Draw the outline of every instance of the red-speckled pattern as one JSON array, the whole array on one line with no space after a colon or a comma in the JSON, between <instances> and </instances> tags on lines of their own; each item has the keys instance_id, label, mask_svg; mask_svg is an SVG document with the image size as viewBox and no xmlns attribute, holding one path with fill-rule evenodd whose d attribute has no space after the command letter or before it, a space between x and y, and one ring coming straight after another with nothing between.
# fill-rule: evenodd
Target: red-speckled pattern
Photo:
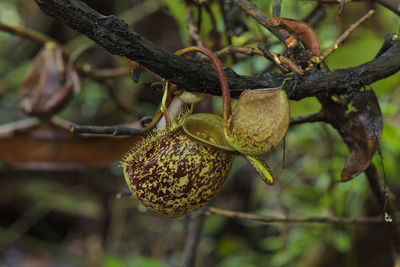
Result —
<instances>
[{"instance_id":1,"label":"red-speckled pattern","mask_svg":"<svg viewBox=\"0 0 400 267\"><path fill-rule=\"evenodd\" d=\"M191 138L180 128L169 132L165 131L148 138L133 148L123 161L125 177L130 189L139 201L150 209L174 218L182 216L205 205L219 192L229 173L234 157L232 153L219 149Z\"/></svg>"}]
</instances>

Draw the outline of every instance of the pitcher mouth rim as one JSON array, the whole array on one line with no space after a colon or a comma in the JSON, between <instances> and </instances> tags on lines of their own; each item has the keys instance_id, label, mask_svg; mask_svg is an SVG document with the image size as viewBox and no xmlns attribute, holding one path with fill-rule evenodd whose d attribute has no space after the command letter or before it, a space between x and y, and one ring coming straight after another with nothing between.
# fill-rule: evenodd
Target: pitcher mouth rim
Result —
<instances>
[{"instance_id":1,"label":"pitcher mouth rim","mask_svg":"<svg viewBox=\"0 0 400 267\"><path fill-rule=\"evenodd\" d=\"M216 115L207 113L197 113L189 115L185 118L182 124L182 127L185 133L189 135L191 137L201 142L228 152L232 153L236 151L233 147L229 146L224 137L223 120L222 118ZM221 129L221 134L224 139L226 143L226 145L214 143L204 139L190 132L190 130L186 127L189 120L196 120L216 125L217 127Z\"/></svg>"}]
</instances>

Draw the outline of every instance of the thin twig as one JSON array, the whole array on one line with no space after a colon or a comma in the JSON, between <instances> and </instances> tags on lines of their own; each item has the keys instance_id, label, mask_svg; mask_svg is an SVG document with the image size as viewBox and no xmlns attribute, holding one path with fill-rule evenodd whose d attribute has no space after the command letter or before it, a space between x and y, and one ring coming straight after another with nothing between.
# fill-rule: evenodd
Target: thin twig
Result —
<instances>
[{"instance_id":1,"label":"thin twig","mask_svg":"<svg viewBox=\"0 0 400 267\"><path fill-rule=\"evenodd\" d=\"M217 20L214 13L213 12L211 8L209 3L205 2L204 5L205 9L207 12L209 16L211 21L212 29L215 31L217 31Z\"/></svg>"},{"instance_id":2,"label":"thin twig","mask_svg":"<svg viewBox=\"0 0 400 267\"><path fill-rule=\"evenodd\" d=\"M315 223L338 224L348 225L355 224L389 224L380 216L376 217L354 218L348 218L332 216L320 217L310 217L300 216L296 217L280 216L272 216L260 215L242 212L223 209L216 208L212 207L203 207L200 211L206 215L214 215L223 216L229 218L244 220L264 222L265 223ZM123 197L132 195L130 191L123 191ZM394 220L389 225L396 225L400 224L399 220Z\"/></svg>"},{"instance_id":3,"label":"thin twig","mask_svg":"<svg viewBox=\"0 0 400 267\"><path fill-rule=\"evenodd\" d=\"M344 10L345 4L346 4L346 0L340 0L338 11L338 15L339 19L341 17Z\"/></svg>"},{"instance_id":4,"label":"thin twig","mask_svg":"<svg viewBox=\"0 0 400 267\"><path fill-rule=\"evenodd\" d=\"M289 58L285 56L276 54L277 53L270 52L265 49L263 49L259 46L258 48L261 50L264 56L265 57L271 61L284 73L288 73L291 71L300 75L304 74L304 72L302 68ZM284 63L286 67L287 65L287 68L283 66Z\"/></svg>"},{"instance_id":5,"label":"thin twig","mask_svg":"<svg viewBox=\"0 0 400 267\"><path fill-rule=\"evenodd\" d=\"M398 210L394 201L394 196L390 190L387 186L388 198L388 210L391 216L392 222L386 224L391 232L391 238L395 249L398 255L400 252L400 226L398 225L400 222L396 214ZM371 189L376 199L380 206L383 206L385 201L385 196L381 184L382 184L381 179L373 163L371 163L365 172L368 181Z\"/></svg>"},{"instance_id":6,"label":"thin twig","mask_svg":"<svg viewBox=\"0 0 400 267\"><path fill-rule=\"evenodd\" d=\"M197 4L197 15L196 28L198 33L201 32L201 29L203 18L202 6L199 4Z\"/></svg>"},{"instance_id":7,"label":"thin twig","mask_svg":"<svg viewBox=\"0 0 400 267\"><path fill-rule=\"evenodd\" d=\"M263 53L259 49L250 47L240 47L232 46L228 46L220 50L215 53L218 57L222 57L228 54L237 53L239 53L247 55L258 55L263 56Z\"/></svg>"},{"instance_id":8,"label":"thin twig","mask_svg":"<svg viewBox=\"0 0 400 267\"><path fill-rule=\"evenodd\" d=\"M209 207L204 209L205 215L217 215L235 219L257 221L267 223L316 223L339 224L347 225L356 224L386 224L382 217L351 218L335 217L336 216L324 217L298 217L276 216L268 216L258 215L247 213ZM397 221L396 224L400 224Z\"/></svg>"},{"instance_id":9,"label":"thin twig","mask_svg":"<svg viewBox=\"0 0 400 267\"><path fill-rule=\"evenodd\" d=\"M70 125L70 131L74 133L85 134L91 134L112 135L117 136L124 135L131 136L136 135L145 136L147 132L143 132L142 130L119 125L113 126L90 126L74 125Z\"/></svg>"},{"instance_id":10,"label":"thin twig","mask_svg":"<svg viewBox=\"0 0 400 267\"><path fill-rule=\"evenodd\" d=\"M400 15L400 1L396 0L346 0L347 4L349 2L375 2L380 4L384 6L393 12L398 15ZM317 0L317 2L321 3L332 4L337 4L341 3L337 0ZM316 0L307 0L310 1L314 1Z\"/></svg>"},{"instance_id":11,"label":"thin twig","mask_svg":"<svg viewBox=\"0 0 400 267\"><path fill-rule=\"evenodd\" d=\"M286 45L287 45L287 39L293 36L285 30L279 27L277 27L271 24L267 24L270 18L263 13L259 10L257 8L255 5L245 0L233 0L233 2L247 13L258 21L258 22L272 33L280 40Z\"/></svg>"},{"instance_id":12,"label":"thin twig","mask_svg":"<svg viewBox=\"0 0 400 267\"><path fill-rule=\"evenodd\" d=\"M222 1L218 1L219 3L219 9L221 14L222 14L224 25L224 29L226 29L224 32L228 45L232 45L232 37L230 33L229 32L229 25L227 15L227 13L225 9L225 3ZM233 53L232 56L233 62L236 62L236 57Z\"/></svg>"},{"instance_id":13,"label":"thin twig","mask_svg":"<svg viewBox=\"0 0 400 267\"><path fill-rule=\"evenodd\" d=\"M28 39L39 44L44 45L49 42L53 42L58 44L59 43L55 40L41 33L31 29L25 27L9 25L4 23L0 21L0 30L7 32L13 35ZM70 54L65 52L63 49L63 56L67 58L71 55Z\"/></svg>"},{"instance_id":14,"label":"thin twig","mask_svg":"<svg viewBox=\"0 0 400 267\"><path fill-rule=\"evenodd\" d=\"M212 48L215 49L219 49L223 46L221 43L221 34L218 30L217 24L217 20L215 15L212 9L211 8L209 3L205 2L203 5L211 21L212 29L209 33L208 31L208 35L213 42Z\"/></svg>"},{"instance_id":15,"label":"thin twig","mask_svg":"<svg viewBox=\"0 0 400 267\"><path fill-rule=\"evenodd\" d=\"M131 71L125 68L106 69L100 70L92 70L90 66L86 65L82 65L76 62L73 63L73 64L77 71L82 75L93 80L102 85L106 87L108 91L111 98L118 107L124 112L128 114L131 114L136 111L129 108L122 104L116 96L113 90L113 86L106 79L113 78L117 78L126 76L130 75ZM28 28L13 26L0 22L0 30L2 30L12 34L23 38L27 38L33 41L42 45L46 44L48 42L57 42L49 37L39 32L37 32ZM70 54L63 50L63 56L68 59L76 53L74 52ZM85 44L83 49L87 49L93 44ZM137 63L133 62L134 67L139 65Z\"/></svg>"},{"instance_id":16,"label":"thin twig","mask_svg":"<svg viewBox=\"0 0 400 267\"><path fill-rule=\"evenodd\" d=\"M29 39L35 42L40 44L44 44L48 42L56 42L55 40L41 33L24 27L16 26L12 26L4 23L0 21L0 30L4 31L9 33L20 37Z\"/></svg>"},{"instance_id":17,"label":"thin twig","mask_svg":"<svg viewBox=\"0 0 400 267\"><path fill-rule=\"evenodd\" d=\"M281 55L279 57L279 61L286 65L291 71L297 74L301 74L300 75L304 74L304 73L303 69L299 66L293 61L289 58Z\"/></svg>"},{"instance_id":18,"label":"thin twig","mask_svg":"<svg viewBox=\"0 0 400 267\"><path fill-rule=\"evenodd\" d=\"M48 42L53 42L57 43L57 41L41 33L25 27L15 26L9 25L0 21L0 30L22 38L26 38L32 41L42 45L46 44ZM87 77L100 82L104 79L109 78L118 78L122 76L129 75L129 71L122 69L116 69L112 72L110 69L100 70L92 70L89 66L83 65L77 64L79 63L74 63L75 67L79 72ZM63 50L63 56L67 58L71 55Z\"/></svg>"},{"instance_id":19,"label":"thin twig","mask_svg":"<svg viewBox=\"0 0 400 267\"><path fill-rule=\"evenodd\" d=\"M400 16L400 1L396 0L376 0L376 2L377 2L384 6L395 13Z\"/></svg>"},{"instance_id":20,"label":"thin twig","mask_svg":"<svg viewBox=\"0 0 400 267\"><path fill-rule=\"evenodd\" d=\"M258 47L261 51L263 53L264 57L271 61L273 64L281 70L281 72L285 74L290 72L290 70L283 66L280 61L279 58L279 56L272 52L270 52L266 49L261 48L263 47L258 46Z\"/></svg>"},{"instance_id":21,"label":"thin twig","mask_svg":"<svg viewBox=\"0 0 400 267\"><path fill-rule=\"evenodd\" d=\"M356 22L349 27L335 42L333 45L323 52L323 53L320 58L320 61L322 61L328 57L332 52L336 50L341 43L357 28L360 24L372 16L375 12L374 10L370 10L361 18Z\"/></svg>"},{"instance_id":22,"label":"thin twig","mask_svg":"<svg viewBox=\"0 0 400 267\"><path fill-rule=\"evenodd\" d=\"M290 126L298 125L299 124L310 122L320 122L325 120L325 114L322 111L312 114L301 116L292 117L290 120Z\"/></svg>"},{"instance_id":23,"label":"thin twig","mask_svg":"<svg viewBox=\"0 0 400 267\"><path fill-rule=\"evenodd\" d=\"M273 10L273 17L280 17L281 9L281 1L283 0L276 0L274 1Z\"/></svg>"},{"instance_id":24,"label":"thin twig","mask_svg":"<svg viewBox=\"0 0 400 267\"><path fill-rule=\"evenodd\" d=\"M320 4L318 4L302 21L306 23L311 27L315 28L315 27L319 21L320 22L322 18L325 14L325 10L324 5Z\"/></svg>"},{"instance_id":25,"label":"thin twig","mask_svg":"<svg viewBox=\"0 0 400 267\"><path fill-rule=\"evenodd\" d=\"M203 46L203 43L198 33L199 29L196 25L194 21L194 17L193 13L192 8L189 4L186 8L187 15L187 19L188 25L189 35L195 45L199 46Z\"/></svg>"},{"instance_id":26,"label":"thin twig","mask_svg":"<svg viewBox=\"0 0 400 267\"><path fill-rule=\"evenodd\" d=\"M253 4L245 0L233 0L233 2L251 16L257 20L260 24L265 25L266 22L269 21L270 18L263 13Z\"/></svg>"},{"instance_id":27,"label":"thin twig","mask_svg":"<svg viewBox=\"0 0 400 267\"><path fill-rule=\"evenodd\" d=\"M103 68L105 69L94 70L90 72L93 73L96 78L101 79L118 78L125 77L131 75L131 70L127 68Z\"/></svg>"},{"instance_id":28,"label":"thin twig","mask_svg":"<svg viewBox=\"0 0 400 267\"><path fill-rule=\"evenodd\" d=\"M202 228L204 219L204 214L202 213L198 213L200 214L191 214L187 216L188 220L187 231L187 235L185 247L184 252L183 267L191 267L195 266L196 253L198 245L200 238Z\"/></svg>"}]
</instances>

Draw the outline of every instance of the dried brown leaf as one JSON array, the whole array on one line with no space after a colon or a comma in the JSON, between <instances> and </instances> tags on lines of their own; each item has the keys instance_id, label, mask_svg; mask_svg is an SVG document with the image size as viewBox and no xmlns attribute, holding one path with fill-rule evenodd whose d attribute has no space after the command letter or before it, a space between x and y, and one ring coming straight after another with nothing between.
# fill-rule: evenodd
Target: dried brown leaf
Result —
<instances>
[{"instance_id":1,"label":"dried brown leaf","mask_svg":"<svg viewBox=\"0 0 400 267\"><path fill-rule=\"evenodd\" d=\"M64 107L71 95L73 90L76 93L80 91L81 83L80 78L73 64L79 53L75 57L73 54L67 64L65 64L61 47L57 43L48 42L36 56L30 71L27 76L19 92L19 104L22 110L28 114L40 116L49 116L54 114Z\"/></svg>"},{"instance_id":2,"label":"dried brown leaf","mask_svg":"<svg viewBox=\"0 0 400 267\"><path fill-rule=\"evenodd\" d=\"M270 24L276 26L281 26L289 32L294 34L301 40L304 45L312 54L316 56L320 56L320 46L316 35L313 29L307 24L301 21L285 18L279 17L268 20L266 23L268 26Z\"/></svg>"},{"instance_id":3,"label":"dried brown leaf","mask_svg":"<svg viewBox=\"0 0 400 267\"><path fill-rule=\"evenodd\" d=\"M337 129L345 143L351 150L341 174L341 182L347 181L355 177L367 169L378 147L380 137L382 132L383 122L381 111L375 93L371 90L360 92L355 93L350 104L347 104L330 101L329 103L324 103L325 114L327 114L329 122Z\"/></svg>"},{"instance_id":4,"label":"dried brown leaf","mask_svg":"<svg viewBox=\"0 0 400 267\"><path fill-rule=\"evenodd\" d=\"M373 91L369 91L357 93L354 97L352 105L358 110L356 112L352 112L347 115L348 123L345 123L342 128L343 133L342 135L343 139L350 149L351 151L341 175L341 181L346 181L351 179L365 170L369 165L378 147L383 127L383 121L382 116L377 99Z\"/></svg>"},{"instance_id":5,"label":"dried brown leaf","mask_svg":"<svg viewBox=\"0 0 400 267\"><path fill-rule=\"evenodd\" d=\"M9 165L16 168L45 169L97 168L103 168L115 161L120 159L128 151L130 147L143 138L143 136L132 136L128 137L110 136L102 136L91 134L75 134L70 131L65 123L61 124L54 119L47 121L42 121L36 118L30 119L0 126L0 158Z\"/></svg>"}]
</instances>

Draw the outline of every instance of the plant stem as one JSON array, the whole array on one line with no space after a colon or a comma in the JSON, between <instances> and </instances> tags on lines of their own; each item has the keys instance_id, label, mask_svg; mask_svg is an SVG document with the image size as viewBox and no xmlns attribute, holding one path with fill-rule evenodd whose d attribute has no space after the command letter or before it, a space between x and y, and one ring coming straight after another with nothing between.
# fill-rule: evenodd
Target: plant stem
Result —
<instances>
[{"instance_id":1,"label":"plant stem","mask_svg":"<svg viewBox=\"0 0 400 267\"><path fill-rule=\"evenodd\" d=\"M198 52L202 53L208 57L212 62L216 69L219 79L222 92L223 102L223 112L224 126L226 126L227 122L231 115L231 100L230 91L227 78L222 64L216 55L210 50L204 47L193 46L193 47L184 48L176 52L177 55L182 55L188 53L194 52Z\"/></svg>"},{"instance_id":2,"label":"plant stem","mask_svg":"<svg viewBox=\"0 0 400 267\"><path fill-rule=\"evenodd\" d=\"M183 267L191 267L195 266L196 253L199 241L204 219L204 215L205 214L202 213L198 214L194 214L188 215L187 236L185 248L184 253Z\"/></svg>"}]
</instances>

